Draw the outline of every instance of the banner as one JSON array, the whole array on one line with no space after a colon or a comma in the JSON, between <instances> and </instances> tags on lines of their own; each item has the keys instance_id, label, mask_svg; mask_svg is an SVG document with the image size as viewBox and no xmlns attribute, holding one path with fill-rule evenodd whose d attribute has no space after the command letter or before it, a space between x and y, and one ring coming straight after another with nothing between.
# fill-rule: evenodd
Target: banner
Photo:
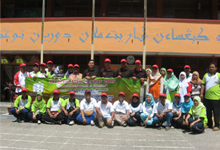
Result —
<instances>
[{"instance_id":1,"label":"banner","mask_svg":"<svg viewBox=\"0 0 220 150\"><path fill-rule=\"evenodd\" d=\"M36 96L37 91L38 92L43 92L45 99L49 98L52 94L53 90L57 89L60 91L60 95L64 98L67 98L70 91L75 91L76 93L76 98L80 99L81 101L84 97L85 90L86 90L90 89L91 91L92 97L96 99L96 100L100 100L101 98L100 96L102 92L104 92L108 94L108 100L112 102L116 101L118 98L118 93L122 91L125 92L126 96L125 99L127 102L131 102L133 92L134 93L138 93L140 96L140 92L141 84L140 80L136 80L124 78L119 79L117 78L97 78L93 80L81 79L73 79L75 80L67 79L57 79L39 78L35 78L27 77L25 80L25 86L29 92L30 96Z\"/></svg>"}]
</instances>

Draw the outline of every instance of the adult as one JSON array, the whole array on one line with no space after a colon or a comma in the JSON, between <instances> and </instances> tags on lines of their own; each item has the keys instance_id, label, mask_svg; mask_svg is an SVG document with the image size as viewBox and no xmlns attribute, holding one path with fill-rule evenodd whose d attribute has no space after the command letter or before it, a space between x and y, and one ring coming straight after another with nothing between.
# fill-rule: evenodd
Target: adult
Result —
<instances>
[{"instance_id":1,"label":"adult","mask_svg":"<svg viewBox=\"0 0 220 150\"><path fill-rule=\"evenodd\" d=\"M31 77L30 73L26 71L26 65L25 63L21 63L20 66L20 70L15 74L14 78L14 82L15 88L16 86L15 93L17 93L19 95L21 94L22 88L25 88L25 78L27 77Z\"/></svg>"},{"instance_id":2,"label":"adult","mask_svg":"<svg viewBox=\"0 0 220 150\"><path fill-rule=\"evenodd\" d=\"M82 73L78 72L80 71L80 66L78 64L74 64L73 69L74 67L73 71L74 72L70 74L68 78L71 79L82 79Z\"/></svg>"},{"instance_id":3,"label":"adult","mask_svg":"<svg viewBox=\"0 0 220 150\"><path fill-rule=\"evenodd\" d=\"M179 83L178 90L181 96L180 102L182 102L183 104L184 100L184 95L187 94L191 94L192 90L191 89L191 84L187 81L186 77L186 73L185 72L181 72L179 76Z\"/></svg>"},{"instance_id":4,"label":"adult","mask_svg":"<svg viewBox=\"0 0 220 150\"><path fill-rule=\"evenodd\" d=\"M28 113L29 120L33 121L34 122L38 122L36 123L41 124L43 114L44 115L46 111L46 102L43 98L43 94L40 92L38 92L34 101L32 105L31 106L31 112Z\"/></svg>"},{"instance_id":5,"label":"adult","mask_svg":"<svg viewBox=\"0 0 220 150\"><path fill-rule=\"evenodd\" d=\"M36 77L37 72L38 74L39 68L39 64L38 63L34 63L33 67L33 71L31 72L30 73L31 78L32 77Z\"/></svg>"},{"instance_id":6,"label":"adult","mask_svg":"<svg viewBox=\"0 0 220 150\"><path fill-rule=\"evenodd\" d=\"M95 99L91 97L91 92L90 90L86 90L85 93L85 97L80 103L80 112L81 112L77 117L77 121L86 125L90 125L89 124L93 126L96 124L94 123L95 117L95 112L97 104L96 100Z\"/></svg>"},{"instance_id":7,"label":"adult","mask_svg":"<svg viewBox=\"0 0 220 150\"><path fill-rule=\"evenodd\" d=\"M17 118L15 122L21 123L22 120L26 121L25 122L29 121L28 118L28 112L30 111L31 101L32 101L30 96L28 95L27 90L26 88L22 88L22 90L20 91L22 91L20 96L18 96L14 102L14 107L10 109L11 114L13 115Z\"/></svg>"},{"instance_id":8,"label":"adult","mask_svg":"<svg viewBox=\"0 0 220 150\"><path fill-rule=\"evenodd\" d=\"M58 69L56 69L57 67L57 65L53 64L52 69L50 72L51 75L55 74L56 72L57 74Z\"/></svg>"},{"instance_id":9,"label":"adult","mask_svg":"<svg viewBox=\"0 0 220 150\"><path fill-rule=\"evenodd\" d=\"M141 125L141 121L140 114L142 113L143 109L142 103L140 103L139 96L137 93L134 93L132 96L132 101L130 105L129 103L130 113L130 117L128 121L128 125L131 126L136 126Z\"/></svg>"},{"instance_id":10,"label":"adult","mask_svg":"<svg viewBox=\"0 0 220 150\"><path fill-rule=\"evenodd\" d=\"M47 111L45 115L43 115L42 119L45 123L52 124L60 124L61 126L63 119L64 121L64 117L62 113L61 114L62 108L62 104L64 101L61 97L60 99L60 94L59 89L58 91L57 89L53 91L53 97L48 100L46 108Z\"/></svg>"},{"instance_id":11,"label":"adult","mask_svg":"<svg viewBox=\"0 0 220 150\"><path fill-rule=\"evenodd\" d=\"M127 102L125 100L125 93L123 92L119 92L118 96L118 100L114 102L113 106L114 108L115 113L114 120L120 125L124 127L128 126L127 125L127 122L130 116L129 115L129 106Z\"/></svg>"},{"instance_id":12,"label":"adult","mask_svg":"<svg viewBox=\"0 0 220 150\"><path fill-rule=\"evenodd\" d=\"M192 75L192 79L190 83L191 84L192 94L191 92L192 99L196 96L200 96L201 94L202 81L199 76L199 73L196 71L194 71Z\"/></svg>"},{"instance_id":13,"label":"adult","mask_svg":"<svg viewBox=\"0 0 220 150\"><path fill-rule=\"evenodd\" d=\"M203 78L202 83L202 85L200 97L203 99L204 96L203 95L204 89L205 91L205 96L204 103L206 107L207 111L208 123L208 127L211 128L212 128L213 124L212 119L212 113L213 111L215 125L213 129L214 131L218 131L219 130L220 106L220 73L218 72L217 71L217 65L215 62L211 62L209 66L209 73L206 73Z\"/></svg>"},{"instance_id":14,"label":"adult","mask_svg":"<svg viewBox=\"0 0 220 150\"><path fill-rule=\"evenodd\" d=\"M141 80L142 84L144 84L144 82L147 78L146 71L143 69L142 69L141 65L141 61L140 60L136 60L135 63L135 70L134 68L131 72L132 79L136 80L139 79Z\"/></svg>"},{"instance_id":15,"label":"adult","mask_svg":"<svg viewBox=\"0 0 220 150\"><path fill-rule=\"evenodd\" d=\"M180 97L181 97L179 93L177 93L174 95L174 99L172 103L172 110L173 116L172 123L171 123L173 127L180 128L182 127L182 122L183 124L181 116L182 107L183 103L180 102Z\"/></svg>"},{"instance_id":16,"label":"adult","mask_svg":"<svg viewBox=\"0 0 220 150\"><path fill-rule=\"evenodd\" d=\"M165 79L167 75L167 71L166 68L161 68L160 70L160 74L164 77L162 78Z\"/></svg>"},{"instance_id":17,"label":"adult","mask_svg":"<svg viewBox=\"0 0 220 150\"><path fill-rule=\"evenodd\" d=\"M52 72L53 63L54 62L50 60L48 61L47 62L47 68L45 68L46 73L47 72L51 72L50 73Z\"/></svg>"},{"instance_id":18,"label":"adult","mask_svg":"<svg viewBox=\"0 0 220 150\"><path fill-rule=\"evenodd\" d=\"M167 75L164 80L164 93L166 93L167 97L167 99L171 101L171 103L174 99L174 95L177 91L178 85L179 85L179 81L175 75L173 71L173 69L167 69Z\"/></svg>"},{"instance_id":19,"label":"adult","mask_svg":"<svg viewBox=\"0 0 220 150\"><path fill-rule=\"evenodd\" d=\"M172 110L172 106L169 100L166 100L166 94L162 93L161 92L159 99L160 97L160 101L155 105L154 109L155 115L153 119L153 123L157 126L158 126L158 130L161 130L162 129L162 125L164 121L168 122L166 124L166 128L165 126L166 131L170 130L172 118L173 118Z\"/></svg>"},{"instance_id":20,"label":"adult","mask_svg":"<svg viewBox=\"0 0 220 150\"><path fill-rule=\"evenodd\" d=\"M186 78L187 82L190 82L192 79L191 67L189 65L185 65L184 67L184 71L186 74Z\"/></svg>"},{"instance_id":21,"label":"adult","mask_svg":"<svg viewBox=\"0 0 220 150\"><path fill-rule=\"evenodd\" d=\"M155 104L156 104L154 100L153 95L149 93L149 94L146 95L146 98L143 104L143 114L142 112L140 116L141 118L141 119L143 122L145 126L145 127L150 126L154 125L153 124L154 110L154 108L153 110Z\"/></svg>"},{"instance_id":22,"label":"adult","mask_svg":"<svg viewBox=\"0 0 220 150\"><path fill-rule=\"evenodd\" d=\"M161 74L159 73L159 69L158 64L157 66L156 64L152 66L152 72L148 79L148 82L146 88L146 92L147 94L150 93L153 95L155 101L157 102L159 101L159 97L160 93L163 93L163 78Z\"/></svg>"},{"instance_id":23,"label":"adult","mask_svg":"<svg viewBox=\"0 0 220 150\"><path fill-rule=\"evenodd\" d=\"M70 75L73 74L74 67L73 64L68 64L68 69L66 73L65 74L65 78L69 78Z\"/></svg>"},{"instance_id":24,"label":"adult","mask_svg":"<svg viewBox=\"0 0 220 150\"><path fill-rule=\"evenodd\" d=\"M40 66L40 70L36 75L36 77L43 78L51 78L51 76L50 72L48 72L45 70L47 66L46 63L41 63Z\"/></svg>"},{"instance_id":25,"label":"adult","mask_svg":"<svg viewBox=\"0 0 220 150\"><path fill-rule=\"evenodd\" d=\"M58 66L59 70L59 72L58 73L54 73L52 76L52 78L60 79L64 78L63 67L64 66Z\"/></svg>"},{"instance_id":26,"label":"adult","mask_svg":"<svg viewBox=\"0 0 220 150\"><path fill-rule=\"evenodd\" d=\"M101 96L101 102L100 100L97 104L96 110L97 116L99 127L101 127L102 128L105 124L108 127L113 127L114 123L113 118L114 120L114 110L113 106L111 102L108 102L108 97L107 93L102 93Z\"/></svg>"},{"instance_id":27,"label":"adult","mask_svg":"<svg viewBox=\"0 0 220 150\"><path fill-rule=\"evenodd\" d=\"M62 104L63 115L65 116L65 119L68 125L74 125L76 121L76 117L79 115L80 111L80 104L79 100L75 98L75 93L74 91L70 91L69 96L69 98L65 99L63 103Z\"/></svg>"},{"instance_id":28,"label":"adult","mask_svg":"<svg viewBox=\"0 0 220 150\"><path fill-rule=\"evenodd\" d=\"M187 116L186 121L186 125L188 125L193 132L196 133L200 133L204 132L204 130L206 126L208 120L207 119L206 112L206 108L201 101L201 98L199 96L195 96L193 100L194 104L191 108L188 115Z\"/></svg>"},{"instance_id":29,"label":"adult","mask_svg":"<svg viewBox=\"0 0 220 150\"><path fill-rule=\"evenodd\" d=\"M90 60L88 64L88 69L85 70L83 74L83 78L88 79L86 80L94 79L95 79L95 78L100 76L99 70L95 68L95 61L94 60Z\"/></svg>"},{"instance_id":30,"label":"adult","mask_svg":"<svg viewBox=\"0 0 220 150\"><path fill-rule=\"evenodd\" d=\"M107 57L104 61L104 69L103 67L100 71L100 77L111 78L115 77L115 72L111 67L111 60L108 58Z\"/></svg>"},{"instance_id":31,"label":"adult","mask_svg":"<svg viewBox=\"0 0 220 150\"><path fill-rule=\"evenodd\" d=\"M127 60L125 59L121 59L121 68L118 68L116 72L116 77L119 78L130 78L131 76L131 71L127 66Z\"/></svg>"}]
</instances>

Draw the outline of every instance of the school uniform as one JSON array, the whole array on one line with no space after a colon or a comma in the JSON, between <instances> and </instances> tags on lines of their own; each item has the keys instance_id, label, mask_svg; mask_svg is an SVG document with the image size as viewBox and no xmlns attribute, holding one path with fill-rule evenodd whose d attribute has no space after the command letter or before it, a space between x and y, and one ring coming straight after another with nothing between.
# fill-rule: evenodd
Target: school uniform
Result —
<instances>
[{"instance_id":1,"label":"school uniform","mask_svg":"<svg viewBox=\"0 0 220 150\"><path fill-rule=\"evenodd\" d=\"M115 113L115 121L116 121L121 125L122 125L126 122L124 120L126 117L130 117L126 115L127 111L128 109L129 111L129 106L127 102L124 100L121 104L119 100L118 100L116 101L115 101L113 105Z\"/></svg>"},{"instance_id":2,"label":"school uniform","mask_svg":"<svg viewBox=\"0 0 220 150\"><path fill-rule=\"evenodd\" d=\"M131 126L136 126L140 125L141 121L140 114L141 114L143 110L142 106L143 107L141 103L138 103L140 104L136 107L133 107L132 104L129 104L130 112L130 114L134 112L136 114L134 116L130 116L129 120L128 121L128 125ZM133 118L137 119L137 120L136 122Z\"/></svg>"}]
</instances>

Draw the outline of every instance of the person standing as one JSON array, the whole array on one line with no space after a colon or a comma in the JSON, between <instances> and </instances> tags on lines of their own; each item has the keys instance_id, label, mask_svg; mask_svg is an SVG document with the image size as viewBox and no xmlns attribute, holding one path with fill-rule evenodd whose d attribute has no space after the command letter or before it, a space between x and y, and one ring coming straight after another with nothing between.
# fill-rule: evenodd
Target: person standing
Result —
<instances>
[{"instance_id":1,"label":"person standing","mask_svg":"<svg viewBox=\"0 0 220 150\"><path fill-rule=\"evenodd\" d=\"M40 66L40 70L36 75L36 77L43 78L51 78L51 76L50 72L48 72L45 70L47 66L45 63L41 63Z\"/></svg>"},{"instance_id":2,"label":"person standing","mask_svg":"<svg viewBox=\"0 0 220 150\"><path fill-rule=\"evenodd\" d=\"M95 61L94 60L90 60L88 64L88 69L85 70L83 74L83 78L88 79L86 80L90 80L93 79L91 80L95 79L95 78L100 76L99 69L98 71L95 67Z\"/></svg>"},{"instance_id":3,"label":"person standing","mask_svg":"<svg viewBox=\"0 0 220 150\"><path fill-rule=\"evenodd\" d=\"M30 72L30 76L32 77L36 77L37 72L38 74L39 68L39 64L38 63L34 63L33 70L34 71Z\"/></svg>"},{"instance_id":4,"label":"person standing","mask_svg":"<svg viewBox=\"0 0 220 150\"><path fill-rule=\"evenodd\" d=\"M68 78L71 79L82 79L82 73L78 72L80 71L80 66L78 64L74 64L73 69L74 67L73 71L74 72L70 74Z\"/></svg>"},{"instance_id":5,"label":"person standing","mask_svg":"<svg viewBox=\"0 0 220 150\"><path fill-rule=\"evenodd\" d=\"M111 60L108 58L107 57L104 61L104 68L100 70L100 77L108 78L112 78L115 77L115 72L111 67Z\"/></svg>"},{"instance_id":6,"label":"person standing","mask_svg":"<svg viewBox=\"0 0 220 150\"><path fill-rule=\"evenodd\" d=\"M73 64L68 64L68 69L64 76L66 76L64 77L68 79L71 74L73 74L74 67Z\"/></svg>"},{"instance_id":7,"label":"person standing","mask_svg":"<svg viewBox=\"0 0 220 150\"><path fill-rule=\"evenodd\" d=\"M166 68L161 68L160 70L160 74L164 77L162 78L165 79L167 75L167 71Z\"/></svg>"},{"instance_id":8,"label":"person standing","mask_svg":"<svg viewBox=\"0 0 220 150\"><path fill-rule=\"evenodd\" d=\"M178 90L181 96L180 102L182 102L183 104L184 100L184 95L187 94L191 94L192 90L191 88L191 84L187 81L186 77L186 73L185 72L181 72L179 76L179 83Z\"/></svg>"},{"instance_id":9,"label":"person standing","mask_svg":"<svg viewBox=\"0 0 220 150\"><path fill-rule=\"evenodd\" d=\"M192 75L192 79L190 83L191 84L192 92L191 97L192 95L192 99L196 96L200 96L201 93L202 81L199 76L199 73L196 71L194 71Z\"/></svg>"},{"instance_id":10,"label":"person standing","mask_svg":"<svg viewBox=\"0 0 220 150\"><path fill-rule=\"evenodd\" d=\"M146 88L146 92L147 94L150 93L153 95L155 102L158 102L159 101L159 97L160 93L163 93L163 78L159 72L159 68L158 65L153 65L152 68L152 72L148 79L147 85Z\"/></svg>"},{"instance_id":11,"label":"person standing","mask_svg":"<svg viewBox=\"0 0 220 150\"><path fill-rule=\"evenodd\" d=\"M25 88L25 78L27 77L31 77L30 73L26 71L26 65L25 63L21 63L20 66L20 70L15 74L14 78L14 82L15 88L16 86L15 93L18 93L16 94L21 95L22 88Z\"/></svg>"},{"instance_id":12,"label":"person standing","mask_svg":"<svg viewBox=\"0 0 220 150\"><path fill-rule=\"evenodd\" d=\"M116 72L116 77L119 78L130 78L131 76L131 71L127 66L127 60L125 59L121 59L121 68L118 68Z\"/></svg>"},{"instance_id":13,"label":"person standing","mask_svg":"<svg viewBox=\"0 0 220 150\"><path fill-rule=\"evenodd\" d=\"M203 78L202 83L202 85L200 97L203 99L203 97L204 97L204 103L206 107L207 111L208 123L208 127L211 128L212 128L213 124L212 119L212 113L213 111L215 125L213 129L214 131L218 131L219 130L220 106L220 73L218 72L217 71L217 65L215 62L211 62L209 66L209 73L206 73ZM205 90L205 98L203 95L203 94Z\"/></svg>"},{"instance_id":14,"label":"person standing","mask_svg":"<svg viewBox=\"0 0 220 150\"><path fill-rule=\"evenodd\" d=\"M184 67L184 71L186 74L186 78L187 82L190 82L192 79L191 67L189 65L185 65Z\"/></svg>"},{"instance_id":15,"label":"person standing","mask_svg":"<svg viewBox=\"0 0 220 150\"><path fill-rule=\"evenodd\" d=\"M114 123L113 118L114 120L114 109L112 103L107 101L108 96L107 93L102 93L101 96L101 102L100 100L97 104L96 110L98 123L99 123L99 127L101 127L102 128L105 124L108 127L113 127Z\"/></svg>"},{"instance_id":16,"label":"person standing","mask_svg":"<svg viewBox=\"0 0 220 150\"><path fill-rule=\"evenodd\" d=\"M64 78L63 67L62 66L58 66L59 70L59 72L58 73L54 73L52 76L52 78L59 79L60 79Z\"/></svg>"},{"instance_id":17,"label":"person standing","mask_svg":"<svg viewBox=\"0 0 220 150\"><path fill-rule=\"evenodd\" d=\"M135 80L140 79L142 84L144 84L144 80L145 82L147 78L146 72L143 68L142 70L141 63L141 61L140 60L136 60L135 63L135 69L131 71L132 80L133 78Z\"/></svg>"}]
</instances>

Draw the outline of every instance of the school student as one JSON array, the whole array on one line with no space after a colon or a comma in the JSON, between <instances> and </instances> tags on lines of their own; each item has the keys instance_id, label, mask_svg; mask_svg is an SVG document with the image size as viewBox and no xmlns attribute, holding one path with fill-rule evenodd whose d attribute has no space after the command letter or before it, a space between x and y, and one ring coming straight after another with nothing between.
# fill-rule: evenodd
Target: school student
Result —
<instances>
[{"instance_id":1,"label":"school student","mask_svg":"<svg viewBox=\"0 0 220 150\"><path fill-rule=\"evenodd\" d=\"M177 93L174 95L174 99L172 103L172 110L173 116L172 123L171 123L173 127L180 128L182 125L182 120L181 116L182 104L184 104L180 102L180 97L181 97L179 93Z\"/></svg>"}]
</instances>

